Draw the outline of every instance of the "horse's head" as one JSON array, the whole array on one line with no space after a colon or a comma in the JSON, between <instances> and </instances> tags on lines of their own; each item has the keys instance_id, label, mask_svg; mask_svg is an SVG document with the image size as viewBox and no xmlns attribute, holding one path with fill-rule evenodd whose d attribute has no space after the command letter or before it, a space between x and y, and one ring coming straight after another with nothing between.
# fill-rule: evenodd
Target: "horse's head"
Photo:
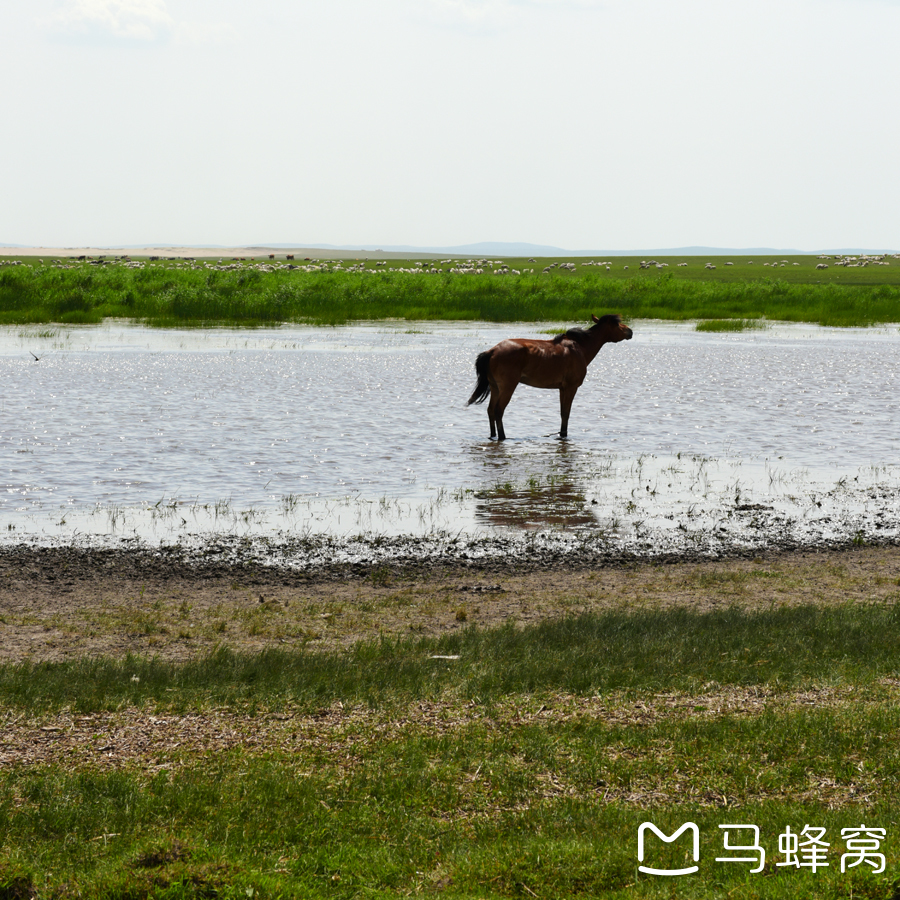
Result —
<instances>
[{"instance_id":1,"label":"horse's head","mask_svg":"<svg viewBox=\"0 0 900 900\"><path fill-rule=\"evenodd\" d=\"M628 326L623 324L621 320L621 316L613 314L608 314L599 318L595 315L591 315L595 323L590 330L600 334L604 342L618 342L624 340L630 340L633 336L633 332Z\"/></svg>"}]
</instances>

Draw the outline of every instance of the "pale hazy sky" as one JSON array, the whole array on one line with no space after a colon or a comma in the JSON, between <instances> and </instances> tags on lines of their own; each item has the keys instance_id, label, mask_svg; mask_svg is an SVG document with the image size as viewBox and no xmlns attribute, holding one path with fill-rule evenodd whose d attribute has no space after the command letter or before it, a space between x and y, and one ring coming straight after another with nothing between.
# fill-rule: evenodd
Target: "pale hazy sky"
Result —
<instances>
[{"instance_id":1,"label":"pale hazy sky","mask_svg":"<svg viewBox=\"0 0 900 900\"><path fill-rule=\"evenodd\" d=\"M701 245L736 247L900 247L899 0L254 0L4 0L0 13L0 242L60 246L154 243L234 245L267 242L354 244L369 248L394 244L453 245L479 241L525 241L575 249L623 249Z\"/></svg>"}]
</instances>

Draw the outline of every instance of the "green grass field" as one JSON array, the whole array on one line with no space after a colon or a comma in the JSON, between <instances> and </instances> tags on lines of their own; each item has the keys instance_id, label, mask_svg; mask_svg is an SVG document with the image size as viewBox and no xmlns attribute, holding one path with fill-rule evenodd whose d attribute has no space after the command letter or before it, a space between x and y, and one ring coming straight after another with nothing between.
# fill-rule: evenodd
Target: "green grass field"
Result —
<instances>
[{"instance_id":1,"label":"green grass field","mask_svg":"<svg viewBox=\"0 0 900 900\"><path fill-rule=\"evenodd\" d=\"M389 897L439 894L446 897L893 898L900 887L900 621L894 602L823 608L617 611L572 617L524 629L471 630L441 639L367 642L341 653L278 651L244 656L224 651L184 665L135 658L0 667L0 898ZM648 820L669 835L687 821L700 827L699 872L671 879L638 871L637 831ZM725 852L721 825L756 825L766 857L762 872L751 873L752 864L716 862ZM826 868L782 866L781 834L824 827ZM842 872L840 858L857 859L843 829L884 828L885 872L875 872L874 857ZM667 869L691 864L688 840L667 844L653 839L644 864Z\"/></svg>"},{"instance_id":2,"label":"green grass field","mask_svg":"<svg viewBox=\"0 0 900 900\"><path fill-rule=\"evenodd\" d=\"M609 257L609 268L581 260L505 260L511 274L497 274L501 266L481 265L481 274L451 272L455 265L390 259L382 267L371 260L329 261L313 272L303 269L314 263L296 260L297 269L287 270L284 260L226 261L217 269L217 262L141 261L142 268L131 268L122 260L94 266L88 261L18 259L22 265L0 265L0 324L58 323L87 324L115 316L161 326L226 324L249 325L295 322L329 325L377 319L584 322L594 313L616 311L627 317L679 320L778 320L849 326L900 322L900 260L891 258L859 268L838 266L830 259L828 269L816 270L817 257L742 259L689 257L657 259L661 267L640 268L640 259ZM543 269L562 262L573 262L575 271L554 267L546 274Z\"/></svg>"}]
</instances>

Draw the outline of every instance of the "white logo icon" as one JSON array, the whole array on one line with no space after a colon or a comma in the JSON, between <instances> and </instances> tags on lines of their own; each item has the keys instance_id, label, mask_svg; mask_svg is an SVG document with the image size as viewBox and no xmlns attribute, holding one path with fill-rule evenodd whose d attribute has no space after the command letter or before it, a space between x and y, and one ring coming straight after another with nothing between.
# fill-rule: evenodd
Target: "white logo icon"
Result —
<instances>
[{"instance_id":1,"label":"white logo icon","mask_svg":"<svg viewBox=\"0 0 900 900\"><path fill-rule=\"evenodd\" d=\"M662 842L670 843L678 839L685 831L690 830L693 835L693 858L695 862L699 862L700 850L700 841L699 828L695 823L689 822L684 824L670 836L667 836L651 822L643 822L638 829L638 860L642 863L644 859L644 834L647 829L651 830ZM641 865L637 868L642 872L655 875L675 876L696 873L700 867L696 865L680 869L659 869Z\"/></svg>"}]
</instances>

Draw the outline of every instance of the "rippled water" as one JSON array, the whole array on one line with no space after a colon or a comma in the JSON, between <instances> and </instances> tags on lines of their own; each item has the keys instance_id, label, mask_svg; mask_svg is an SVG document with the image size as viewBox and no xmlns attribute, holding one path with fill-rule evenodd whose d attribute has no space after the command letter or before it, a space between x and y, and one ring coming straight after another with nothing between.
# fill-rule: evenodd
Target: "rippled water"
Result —
<instances>
[{"instance_id":1,"label":"rippled water","mask_svg":"<svg viewBox=\"0 0 900 900\"><path fill-rule=\"evenodd\" d=\"M507 336L539 336L540 326L416 324L253 330L161 331L126 325L0 329L0 527L5 541L56 539L87 533L163 541L198 533L426 534L442 530L597 530L627 541L672 539L734 525L734 534L772 527L773 517L838 537L848 529L893 528L900 477L900 437L896 425L900 340L897 328L843 330L781 325L742 334L696 333L691 325L634 322L634 340L602 349L574 403L567 443L553 438L559 426L557 393L519 387L505 415L507 443L489 442L486 407L464 405L474 385L474 356Z\"/></svg>"}]
</instances>

